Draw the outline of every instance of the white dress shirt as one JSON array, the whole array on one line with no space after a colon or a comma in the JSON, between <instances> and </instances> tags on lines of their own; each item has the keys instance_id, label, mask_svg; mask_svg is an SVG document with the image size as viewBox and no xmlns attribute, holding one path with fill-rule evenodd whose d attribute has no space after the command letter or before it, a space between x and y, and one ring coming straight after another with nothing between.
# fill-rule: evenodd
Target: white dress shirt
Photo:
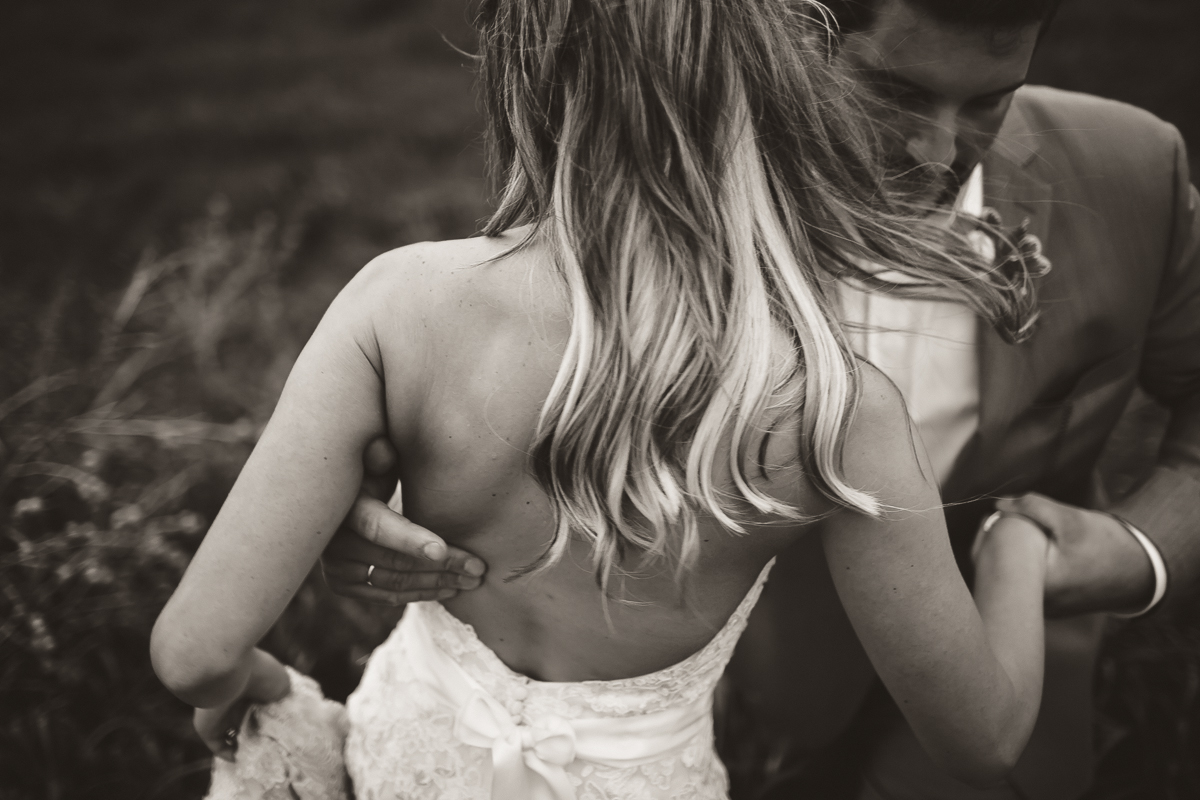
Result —
<instances>
[{"instance_id":1,"label":"white dress shirt","mask_svg":"<svg viewBox=\"0 0 1200 800\"><path fill-rule=\"evenodd\" d=\"M961 450L977 430L979 421L979 364L976 350L977 317L969 308L953 302L902 298L865 290L846 281L839 285L843 308L843 321L852 349L883 372L898 387L923 440L939 483L944 484ZM955 208L957 212L980 216L983 208L982 164L975 168L960 193ZM994 244L984 235L972 240L983 256L994 258ZM899 283L904 276L889 275Z\"/></svg>"}]
</instances>

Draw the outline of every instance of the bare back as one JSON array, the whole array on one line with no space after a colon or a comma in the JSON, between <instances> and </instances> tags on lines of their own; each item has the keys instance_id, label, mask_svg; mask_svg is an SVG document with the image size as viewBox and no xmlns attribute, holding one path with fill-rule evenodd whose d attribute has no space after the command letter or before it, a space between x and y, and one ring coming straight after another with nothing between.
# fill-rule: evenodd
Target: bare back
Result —
<instances>
[{"instance_id":1,"label":"bare back","mask_svg":"<svg viewBox=\"0 0 1200 800\"><path fill-rule=\"evenodd\" d=\"M375 320L382 359L389 433L400 454L405 516L487 561L490 573L481 588L446 601L446 608L466 623L512 668L537 679L558 681L605 680L644 674L677 662L703 647L734 610L767 561L802 534L802 525L759 517L748 536L735 536L710 519L702 519L703 543L698 564L680 587L665 561L641 569L635 553L622 565L632 575L613 579L608 626L587 540L576 539L564 559L538 574L513 579L513 572L534 562L551 542L554 528L549 500L529 471L528 455L537 419L562 358L571 323L555 269L539 245L503 256L518 239L506 237L424 245L382 280L403 310ZM798 473L795 428L785 425L769 441L764 489L774 497L814 509L822 504Z\"/></svg>"},{"instance_id":2,"label":"bare back","mask_svg":"<svg viewBox=\"0 0 1200 800\"><path fill-rule=\"evenodd\" d=\"M639 571L635 553L624 566L633 573L613 587L612 627L607 624L586 541L575 542L562 560L540 574L506 581L513 570L531 564L552 540L549 502L529 473L527 455L538 415L562 357L569 324L554 269L535 247L504 256L514 242L501 237L407 247L374 260L338 296L297 360L274 414L155 627L151 653L165 682L189 702L219 705L282 668L255 648L308 574L360 489L364 448L385 431L400 451L406 514L492 564L484 586L446 606L511 668L539 680L565 682L638 676L675 664L703 648L726 622L768 560L802 536L820 531L825 558L844 608L877 671L935 760L955 774L994 781L1020 752L1035 719L1041 687L1042 593L1047 545L1038 528L1019 521L989 539L980 573L983 619L957 570L930 470L897 390L872 367L861 368L861 400L843 435L844 480L878 502L878 516L840 509L809 528L746 514L748 535L736 537L703 519L699 559L680 589L666 564ZM795 419L763 419L756 429L772 431L762 469L747 470L765 494L809 512L830 510L797 468Z\"/></svg>"}]
</instances>

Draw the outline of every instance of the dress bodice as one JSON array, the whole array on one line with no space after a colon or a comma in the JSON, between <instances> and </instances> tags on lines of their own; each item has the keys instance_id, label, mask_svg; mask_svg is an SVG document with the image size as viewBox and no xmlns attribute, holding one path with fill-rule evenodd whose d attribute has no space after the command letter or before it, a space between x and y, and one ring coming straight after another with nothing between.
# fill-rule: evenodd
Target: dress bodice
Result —
<instances>
[{"instance_id":1,"label":"dress bodice","mask_svg":"<svg viewBox=\"0 0 1200 800\"><path fill-rule=\"evenodd\" d=\"M508 668L471 628L435 602L412 603L392 635L372 655L361 685L348 702L351 724L346 759L358 798L428 797L451 798L607 798L726 797L727 777L713 749L711 707L714 690L760 594L772 564L768 563L728 620L702 649L672 666L642 676L608 681L546 682L533 680Z\"/></svg>"}]
</instances>

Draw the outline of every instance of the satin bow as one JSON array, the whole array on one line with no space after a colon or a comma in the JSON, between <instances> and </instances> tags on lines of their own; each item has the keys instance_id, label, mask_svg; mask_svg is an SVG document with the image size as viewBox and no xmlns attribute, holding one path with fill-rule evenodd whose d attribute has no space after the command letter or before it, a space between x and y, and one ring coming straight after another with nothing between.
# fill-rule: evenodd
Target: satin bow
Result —
<instances>
[{"instance_id":1,"label":"satin bow","mask_svg":"<svg viewBox=\"0 0 1200 800\"><path fill-rule=\"evenodd\" d=\"M520 724L494 698L482 691L475 691L458 713L455 723L455 737L466 744L491 749L493 769L491 800L575 800L575 791L564 768L574 760L576 753L576 732L566 720L556 716L545 717L530 725Z\"/></svg>"},{"instance_id":2,"label":"satin bow","mask_svg":"<svg viewBox=\"0 0 1200 800\"><path fill-rule=\"evenodd\" d=\"M464 667L437 646L427 626L426 614L449 614L437 604L410 603L400 624L405 635L407 666L414 678L457 710L454 727L455 738L467 745L491 750L493 767L491 800L575 800L576 794L566 769L576 758L617 768L630 768L656 760L677 751L712 727L707 699L662 710L623 717L587 717L569 720L549 714L529 724L521 722L465 671Z\"/></svg>"}]
</instances>

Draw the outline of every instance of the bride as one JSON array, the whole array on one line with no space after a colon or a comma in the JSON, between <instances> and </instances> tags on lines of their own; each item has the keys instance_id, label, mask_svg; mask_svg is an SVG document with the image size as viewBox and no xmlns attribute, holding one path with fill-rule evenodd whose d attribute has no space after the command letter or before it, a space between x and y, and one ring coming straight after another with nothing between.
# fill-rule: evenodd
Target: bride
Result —
<instances>
[{"instance_id":1,"label":"bride","mask_svg":"<svg viewBox=\"0 0 1200 800\"><path fill-rule=\"evenodd\" d=\"M385 434L400 454L405 515L492 565L482 588L444 601L411 604L351 698L345 760L357 797L724 798L728 784L712 741L711 693L777 554L802 536L820 536L844 606L881 677L930 754L956 776L979 785L999 779L1022 751L1040 702L1044 537L1026 521L1002 518L981 541L974 601L953 560L932 475L895 387L851 355L832 311L837 279L856 278L880 290L953 297L1005 330L1022 330L1033 304L1017 276L995 274L959 236L921 225L884 191L870 133L832 70L815 3L775 0L484 0L480 14L482 73L501 202L480 238L408 246L371 261L335 300L295 365L274 415L153 633L152 662L168 689L197 709L197 726L209 741L235 703L276 701L290 690L286 668L255 646L290 601L356 497L365 445Z\"/></svg>"}]
</instances>

